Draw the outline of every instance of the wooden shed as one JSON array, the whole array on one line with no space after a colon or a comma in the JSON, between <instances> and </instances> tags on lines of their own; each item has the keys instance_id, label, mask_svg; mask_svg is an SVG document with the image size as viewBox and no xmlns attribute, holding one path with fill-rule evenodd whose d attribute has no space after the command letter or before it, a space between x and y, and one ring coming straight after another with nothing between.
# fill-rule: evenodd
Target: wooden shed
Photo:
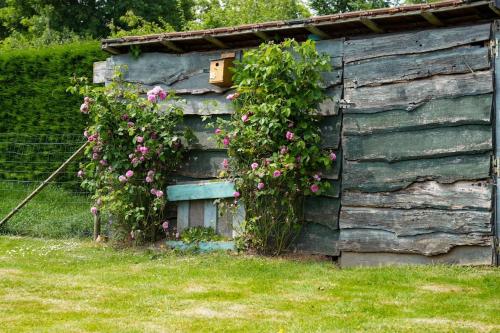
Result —
<instances>
[{"instance_id":1,"label":"wooden shed","mask_svg":"<svg viewBox=\"0 0 500 333\"><path fill-rule=\"evenodd\" d=\"M410 263L498 264L498 224L496 187L499 125L495 122L500 108L495 87L500 75L495 69L498 55L500 1L453 0L436 3L340 14L292 21L282 21L200 31L180 32L102 40L102 48L112 54L107 61L96 65L95 80L101 83L108 80L115 65L128 65L126 80L142 84L147 88L156 85L175 91L185 100L186 123L194 129L200 143L193 146L186 164L181 171L184 180L205 180L216 177L226 151L216 148L209 129L204 128L201 118L205 114L224 118L233 112L225 97L230 88L209 84L210 62L221 58L222 53L243 51L267 40L289 38L304 40L312 37L318 40L317 49L331 56L334 71L325 75L327 93L331 98L321 105L323 146L338 151L339 160L334 169L324 177L333 184L329 193L319 197L307 198L305 205L305 227L295 246L296 250L338 257L341 266ZM129 54L130 46L140 47L141 55L137 60Z\"/></svg>"}]
</instances>

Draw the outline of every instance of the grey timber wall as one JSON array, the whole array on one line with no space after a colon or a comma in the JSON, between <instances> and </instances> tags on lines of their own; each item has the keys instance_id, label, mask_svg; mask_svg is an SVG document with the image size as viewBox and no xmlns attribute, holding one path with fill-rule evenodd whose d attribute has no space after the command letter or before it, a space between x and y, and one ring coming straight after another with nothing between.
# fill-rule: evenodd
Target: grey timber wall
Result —
<instances>
[{"instance_id":1,"label":"grey timber wall","mask_svg":"<svg viewBox=\"0 0 500 333\"><path fill-rule=\"evenodd\" d=\"M333 185L329 192L319 197L306 198L304 209L306 222L295 244L296 250L339 257L341 266L389 264L394 263L433 263L492 264L493 185L491 170L493 142L492 110L494 101L493 71L490 50L491 28L490 23L470 26L375 35L365 38L325 40L318 42L317 49L332 56L333 72L324 74L328 99L320 106L322 142L323 147L337 151L338 159L333 170L323 171L323 177ZM217 59L222 51L183 54L146 53L135 59L128 55L115 55L107 60L105 77L109 80L113 67L127 64L126 80L144 85L144 91L156 85L175 91L183 100L179 102L185 109L185 124L193 129L199 141L192 146L185 165L177 172L177 181L209 179L217 177L223 159L227 157L225 150L217 148L212 137L213 130L205 127L202 116L229 117L233 110L225 98L229 90L208 84L210 60Z\"/></svg>"},{"instance_id":2,"label":"grey timber wall","mask_svg":"<svg viewBox=\"0 0 500 333\"><path fill-rule=\"evenodd\" d=\"M207 122L214 121L216 117L229 117L233 110L230 103L225 98L230 90L209 84L209 68L210 60L218 59L223 51L214 52L197 52L182 54L152 53L144 53L137 59L127 54L113 56L107 59L104 78L109 81L116 66L126 66L125 81L141 84L145 92L157 84L168 90L174 90L181 99L178 103L183 106L185 115L185 125L191 127L198 139L197 143L192 145L186 163L176 174L175 179L179 181L210 179L216 178L220 171L222 160L227 157L225 149L218 149L213 138L213 129L205 127ZM343 91L342 81L343 75L343 68L342 52L344 44L344 39L319 41L317 45L318 50L331 56L333 72L324 73L325 87L328 98L321 104L319 112L323 116L319 126L322 134L322 146L338 152L339 159L334 168L323 172L323 178L332 184L330 191L320 197L306 198L304 209L306 223L295 247L302 251L338 256L339 252L337 242L339 233L338 226L338 217L340 212L341 162L340 144L342 119L339 106ZM211 116L210 120L203 122L202 116Z\"/></svg>"},{"instance_id":3,"label":"grey timber wall","mask_svg":"<svg viewBox=\"0 0 500 333\"><path fill-rule=\"evenodd\" d=\"M396 263L421 263L442 262L468 264L492 264L492 201L493 185L491 180L490 165L493 146L492 121L493 91L493 75L489 45L491 24L471 26L410 32L349 40L344 43L344 97L349 106L344 110L342 139L344 151L342 201L339 224L339 246L342 266Z\"/></svg>"}]
</instances>

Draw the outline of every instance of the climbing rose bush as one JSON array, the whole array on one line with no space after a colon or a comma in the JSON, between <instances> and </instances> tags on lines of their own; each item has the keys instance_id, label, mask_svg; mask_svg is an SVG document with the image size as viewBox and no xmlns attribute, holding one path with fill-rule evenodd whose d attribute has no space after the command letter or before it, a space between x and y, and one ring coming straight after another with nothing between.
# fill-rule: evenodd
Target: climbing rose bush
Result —
<instances>
[{"instance_id":1,"label":"climbing rose bush","mask_svg":"<svg viewBox=\"0 0 500 333\"><path fill-rule=\"evenodd\" d=\"M331 151L323 151L320 146L320 135L318 123L318 106L325 98L321 73L331 70L329 56L317 53L314 42L308 41L301 44L293 40L287 40L280 44L263 44L259 48L245 52L241 62L236 64L234 79L236 91L226 97L235 104L235 112L229 121L219 120L215 126L215 135L220 146L228 149L229 160L223 160L221 176L235 180L237 190L234 194L235 204L244 203L246 212L243 239L246 245L264 253L277 254L285 249L298 233L302 219L302 204L304 195L320 195L330 185L321 180L321 170L330 168L337 155Z\"/></svg>"},{"instance_id":2,"label":"climbing rose bush","mask_svg":"<svg viewBox=\"0 0 500 333\"><path fill-rule=\"evenodd\" d=\"M85 78L75 79L75 86L69 90L85 96L79 111L89 116L88 126L83 134L89 143L85 151L86 159L77 175L82 179L82 186L92 192L95 203L91 209L92 214L99 213L109 221L113 236L119 240L131 239L137 241L154 240L158 233L167 232L169 224L165 217L166 197L164 191L167 185L167 176L180 165L185 150L182 141L188 136L179 130L183 115L182 110L173 103L158 103L171 101L174 97L160 87L155 87L146 93L146 97L142 97L143 87L123 82L122 70L117 72L113 81L107 87L90 87Z\"/></svg>"}]
</instances>

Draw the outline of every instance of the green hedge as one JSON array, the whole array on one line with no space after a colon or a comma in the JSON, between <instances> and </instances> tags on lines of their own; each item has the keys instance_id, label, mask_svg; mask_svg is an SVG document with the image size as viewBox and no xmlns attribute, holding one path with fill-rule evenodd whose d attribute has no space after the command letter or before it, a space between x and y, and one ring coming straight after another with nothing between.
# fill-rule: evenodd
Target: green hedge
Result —
<instances>
[{"instance_id":1,"label":"green hedge","mask_svg":"<svg viewBox=\"0 0 500 333\"><path fill-rule=\"evenodd\" d=\"M106 55L101 51L98 42L86 42L49 47L42 49L31 49L0 53L0 133L10 132L36 134L42 133L59 134L81 133L84 126L84 118L78 112L81 98L67 94L66 89L70 84L69 78L74 75L92 77L93 62L106 59Z\"/></svg>"},{"instance_id":2,"label":"green hedge","mask_svg":"<svg viewBox=\"0 0 500 333\"><path fill-rule=\"evenodd\" d=\"M68 94L66 90L70 83L70 77L74 75L92 78L93 62L106 59L106 54L100 50L99 42L85 42L49 47L42 49L28 49L5 52L0 54L0 179L38 180L44 177L69 155L74 146L78 147L83 138L82 134L86 120L79 110L82 98ZM67 144L62 146L57 145L58 141ZM31 145L37 142L41 144Z\"/></svg>"}]
</instances>

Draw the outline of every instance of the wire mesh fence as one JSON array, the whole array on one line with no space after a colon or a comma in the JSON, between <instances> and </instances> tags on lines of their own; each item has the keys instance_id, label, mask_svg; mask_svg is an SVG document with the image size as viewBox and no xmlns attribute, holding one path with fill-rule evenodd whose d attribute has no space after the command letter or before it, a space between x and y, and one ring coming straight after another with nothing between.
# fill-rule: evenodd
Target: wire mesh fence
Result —
<instances>
[{"instance_id":1,"label":"wire mesh fence","mask_svg":"<svg viewBox=\"0 0 500 333\"><path fill-rule=\"evenodd\" d=\"M19 133L0 133L0 216L4 217L20 202L47 178L86 141L82 134L46 134L30 135ZM92 235L92 217L89 211L91 205L88 192L84 191L80 186L80 182L76 175L80 160L76 159L52 181L19 212L0 229L0 233L4 233L40 237L84 237Z\"/></svg>"}]
</instances>

